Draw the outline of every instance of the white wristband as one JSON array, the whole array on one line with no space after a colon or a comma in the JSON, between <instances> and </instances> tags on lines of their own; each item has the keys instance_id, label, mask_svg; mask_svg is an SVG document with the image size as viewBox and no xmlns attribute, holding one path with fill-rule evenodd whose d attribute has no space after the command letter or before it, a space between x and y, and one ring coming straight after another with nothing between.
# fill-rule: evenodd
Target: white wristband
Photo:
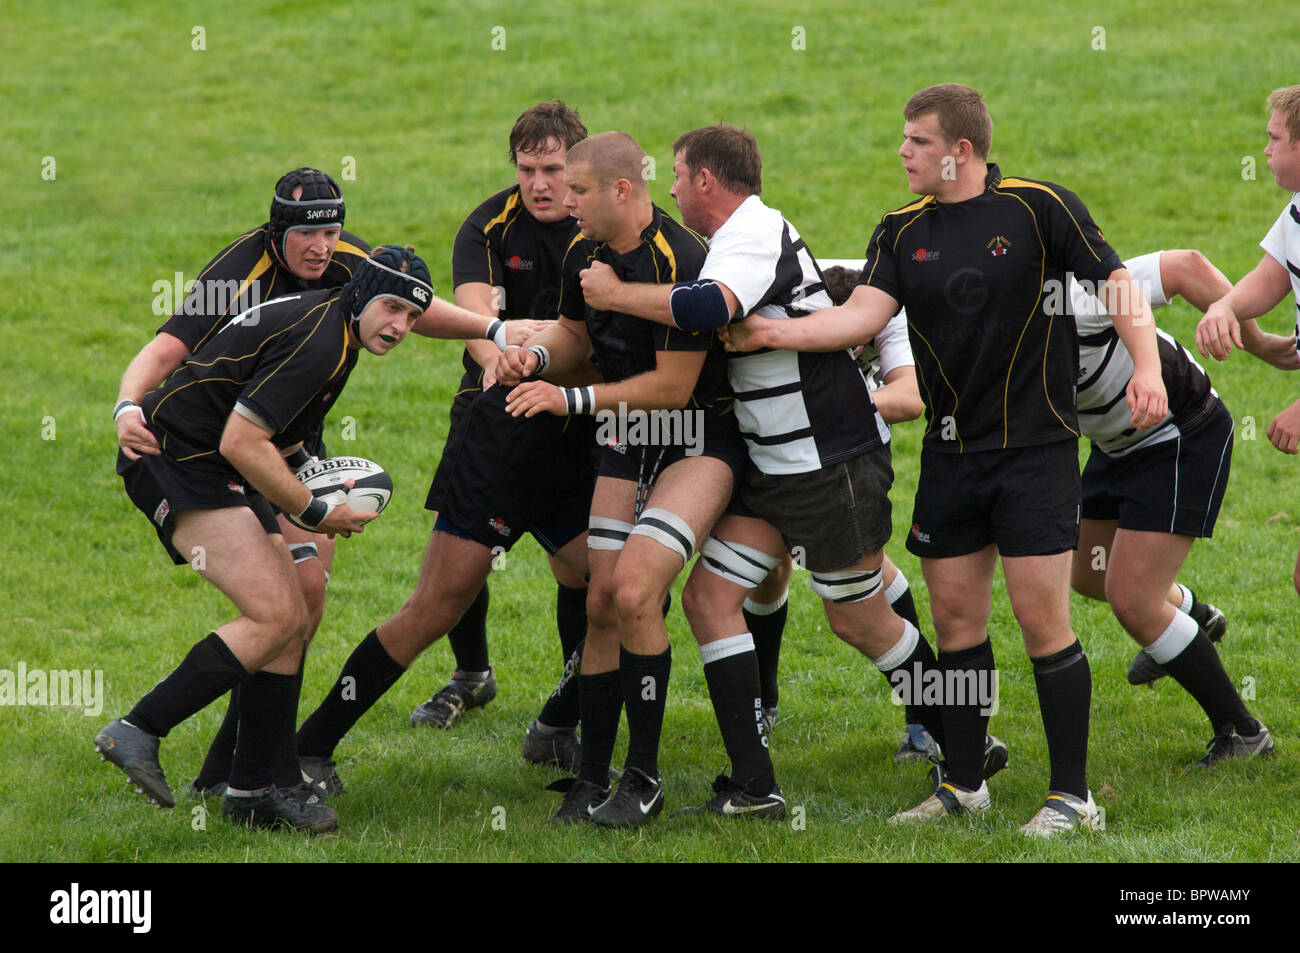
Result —
<instances>
[{"instance_id":1,"label":"white wristband","mask_svg":"<svg viewBox=\"0 0 1300 953\"><path fill-rule=\"evenodd\" d=\"M124 414L132 410L139 411L142 422L144 419L143 409L133 400L127 399L122 401L115 407L113 416L114 424Z\"/></svg>"},{"instance_id":2,"label":"white wristband","mask_svg":"<svg viewBox=\"0 0 1300 953\"><path fill-rule=\"evenodd\" d=\"M506 325L504 321L499 319L494 319L483 335L485 339L492 340L502 353L507 349L507 342Z\"/></svg>"}]
</instances>

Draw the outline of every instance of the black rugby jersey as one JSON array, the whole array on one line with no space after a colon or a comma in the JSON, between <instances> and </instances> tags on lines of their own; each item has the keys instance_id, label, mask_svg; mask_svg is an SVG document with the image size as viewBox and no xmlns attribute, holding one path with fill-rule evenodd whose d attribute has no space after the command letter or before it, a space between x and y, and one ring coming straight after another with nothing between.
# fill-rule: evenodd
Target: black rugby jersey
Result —
<instances>
[{"instance_id":1,"label":"black rugby jersey","mask_svg":"<svg viewBox=\"0 0 1300 953\"><path fill-rule=\"evenodd\" d=\"M310 291L269 302L223 323L195 353L187 358L160 386L141 400L145 421L156 436L163 453L177 463L243 480L219 452L222 433L237 401L255 413L274 431L272 442L283 449L314 435L344 386L357 358L358 350L348 347L347 318L336 288L324 291Z\"/></svg>"},{"instance_id":2,"label":"black rugby jersey","mask_svg":"<svg viewBox=\"0 0 1300 953\"><path fill-rule=\"evenodd\" d=\"M904 306L928 421L923 445L935 451L958 453L1029 446L1079 437L1074 391L1077 369L1077 338L1072 313L1049 313L1065 293L1067 273L1098 283L1122 264L1076 195L1056 184L1017 178L1003 178L996 165L990 164L983 194L960 203L940 203L931 195L885 215L871 238L860 282L889 293Z\"/></svg>"},{"instance_id":3,"label":"black rugby jersey","mask_svg":"<svg viewBox=\"0 0 1300 953\"><path fill-rule=\"evenodd\" d=\"M576 225L571 216L553 224L540 222L527 211L520 195L520 187L516 185L489 198L469 215L457 233L453 249L453 288L468 283L485 283L503 291L498 317L504 320L517 318L554 319L558 312L562 263ZM462 359L466 373L460 390L480 388L483 370L465 350Z\"/></svg>"},{"instance_id":4,"label":"black rugby jersey","mask_svg":"<svg viewBox=\"0 0 1300 953\"><path fill-rule=\"evenodd\" d=\"M585 320L597 367L607 382L617 382L656 368L656 351L708 351L688 407L724 413L731 411L731 391L726 379L726 364L723 348L713 331L689 332L618 312L596 310L585 303L579 273L595 260L610 265L622 281L660 284L695 279L709 249L704 239L654 206L652 223L641 232L641 243L627 254L617 254L607 243L593 241L576 234L564 260L559 314L573 320Z\"/></svg>"},{"instance_id":5,"label":"black rugby jersey","mask_svg":"<svg viewBox=\"0 0 1300 953\"><path fill-rule=\"evenodd\" d=\"M323 275L314 281L306 282L281 265L267 247L267 223L242 235L227 246L204 267L195 286L168 321L157 330L171 334L185 343L191 354L195 353L226 320L253 306L281 297L306 291L336 288L348 283L360 262L369 256L370 246L347 230L342 231L333 255Z\"/></svg>"}]
</instances>

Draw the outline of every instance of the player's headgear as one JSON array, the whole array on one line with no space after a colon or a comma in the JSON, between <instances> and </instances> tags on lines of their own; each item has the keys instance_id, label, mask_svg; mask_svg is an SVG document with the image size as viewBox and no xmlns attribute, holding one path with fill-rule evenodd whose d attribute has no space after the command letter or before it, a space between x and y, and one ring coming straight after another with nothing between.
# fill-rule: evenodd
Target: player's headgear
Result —
<instances>
[{"instance_id":1,"label":"player's headgear","mask_svg":"<svg viewBox=\"0 0 1300 953\"><path fill-rule=\"evenodd\" d=\"M268 240L272 250L282 264L286 261L285 238L288 232L297 229L341 227L345 217L345 208L340 189L334 179L327 174L311 168L299 168L286 174L277 182L271 206ZM300 185L302 190L298 198L294 199L294 192Z\"/></svg>"},{"instance_id":2,"label":"player's headgear","mask_svg":"<svg viewBox=\"0 0 1300 953\"><path fill-rule=\"evenodd\" d=\"M410 246L385 245L375 248L370 257L362 261L351 279L342 289L342 298L348 310L351 323L355 333L361 315L374 299L380 297L394 297L422 311L427 309L434 295L430 274L425 264Z\"/></svg>"}]
</instances>

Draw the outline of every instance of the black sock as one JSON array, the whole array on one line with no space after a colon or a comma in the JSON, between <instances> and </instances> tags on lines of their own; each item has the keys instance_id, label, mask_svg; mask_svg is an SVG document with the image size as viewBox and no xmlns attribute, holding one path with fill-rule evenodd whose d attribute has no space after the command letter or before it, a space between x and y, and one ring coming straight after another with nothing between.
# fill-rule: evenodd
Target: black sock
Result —
<instances>
[{"instance_id":1,"label":"black sock","mask_svg":"<svg viewBox=\"0 0 1300 953\"><path fill-rule=\"evenodd\" d=\"M921 724L942 747L944 743L943 721L940 706L923 704L924 692L928 680L937 677L926 673L938 671L938 663L931 647L924 635L917 630L916 644L905 659L882 673L891 687L900 687L905 689L902 693L906 724Z\"/></svg>"},{"instance_id":2,"label":"black sock","mask_svg":"<svg viewBox=\"0 0 1300 953\"><path fill-rule=\"evenodd\" d=\"M379 641L376 630L372 630L350 656L336 682L318 708L303 724L297 735L297 750L300 755L330 758L340 740L372 705L392 686L405 671L387 652Z\"/></svg>"},{"instance_id":3,"label":"black sock","mask_svg":"<svg viewBox=\"0 0 1300 953\"><path fill-rule=\"evenodd\" d=\"M582 760L580 778L594 784L603 789L609 787L609 770L623 704L623 691L619 670L613 670L593 675L579 675L582 734Z\"/></svg>"},{"instance_id":4,"label":"black sock","mask_svg":"<svg viewBox=\"0 0 1300 953\"><path fill-rule=\"evenodd\" d=\"M562 647L564 664L568 664L569 659L585 639L587 628L586 602L587 596L587 588L572 588L557 583L556 602L556 624Z\"/></svg>"},{"instance_id":5,"label":"black sock","mask_svg":"<svg viewBox=\"0 0 1300 953\"><path fill-rule=\"evenodd\" d=\"M292 676L292 684L287 690L291 695L291 699L287 699L281 712L284 722L276 726L276 738L280 741L276 753L273 781L278 787L290 788L302 782L303 778L297 752L296 732L298 711L302 685L302 668L300 663L299 671Z\"/></svg>"},{"instance_id":6,"label":"black sock","mask_svg":"<svg viewBox=\"0 0 1300 953\"><path fill-rule=\"evenodd\" d=\"M261 671L251 676L241 687L239 706L239 731L229 778L230 788L249 791L259 790L278 783L277 774L282 772L283 755L292 738L293 726L296 717L297 685L296 676ZM286 786L291 786L302 778L300 774Z\"/></svg>"},{"instance_id":7,"label":"black sock","mask_svg":"<svg viewBox=\"0 0 1300 953\"><path fill-rule=\"evenodd\" d=\"M906 580L904 579L904 589L890 601L890 606L898 616L911 623L921 632L921 628L915 605L910 589L906 587ZM900 573L895 579L896 583L902 577Z\"/></svg>"},{"instance_id":8,"label":"black sock","mask_svg":"<svg viewBox=\"0 0 1300 953\"><path fill-rule=\"evenodd\" d=\"M773 767L762 728L762 700L759 688L758 663L750 634L746 633L701 646L705 677L724 745L731 762L733 783L755 796L771 794L776 785Z\"/></svg>"},{"instance_id":9,"label":"black sock","mask_svg":"<svg viewBox=\"0 0 1300 953\"><path fill-rule=\"evenodd\" d=\"M488 587L485 582L475 598L452 629L447 634L456 662L457 669L472 672L484 672L490 669L486 630L486 620L490 599Z\"/></svg>"},{"instance_id":10,"label":"black sock","mask_svg":"<svg viewBox=\"0 0 1300 953\"><path fill-rule=\"evenodd\" d=\"M763 708L776 708L779 701L778 672L780 651L783 632L788 616L788 597L782 596L779 608L765 614L756 613L748 608L742 609L745 623L752 635L757 662Z\"/></svg>"},{"instance_id":11,"label":"black sock","mask_svg":"<svg viewBox=\"0 0 1300 953\"><path fill-rule=\"evenodd\" d=\"M201 789L209 788L229 778L237 735L239 697L242 685L236 685L230 691L228 705L224 719L210 745L203 764L194 782L195 786Z\"/></svg>"},{"instance_id":12,"label":"black sock","mask_svg":"<svg viewBox=\"0 0 1300 953\"><path fill-rule=\"evenodd\" d=\"M947 764L946 775L951 783L968 790L977 790L983 782L983 755L989 715L981 712L989 710L977 699L964 698L969 704L956 705L945 689L940 712L946 745L944 752ZM955 685L958 678L967 686L973 685L979 695L981 687L995 684L996 671L991 641L986 638L985 642L972 648L954 652L940 651L936 664L939 671L945 673L944 686ZM949 678L947 672L959 672L963 674Z\"/></svg>"},{"instance_id":13,"label":"black sock","mask_svg":"<svg viewBox=\"0 0 1300 953\"><path fill-rule=\"evenodd\" d=\"M571 729L577 726L581 718L579 673L580 673L582 653L586 639L580 641L566 662L561 678L538 717L538 721L547 726L556 728Z\"/></svg>"},{"instance_id":14,"label":"black sock","mask_svg":"<svg viewBox=\"0 0 1300 953\"><path fill-rule=\"evenodd\" d=\"M620 646L620 671L629 732L629 743L625 768L637 768L653 779L659 777L657 758L667 693L671 661L671 648L657 655L637 655Z\"/></svg>"},{"instance_id":15,"label":"black sock","mask_svg":"<svg viewBox=\"0 0 1300 953\"><path fill-rule=\"evenodd\" d=\"M1086 766L1091 692L1091 676L1089 664L1080 642L1076 640L1071 646L1050 656L1031 660L1048 748L1051 776L1049 790L1065 792L1081 799L1087 798Z\"/></svg>"},{"instance_id":16,"label":"black sock","mask_svg":"<svg viewBox=\"0 0 1300 953\"><path fill-rule=\"evenodd\" d=\"M216 632L212 632L193 646L179 666L139 701L126 718L133 725L153 735L164 738L172 728L211 703L248 677L244 668Z\"/></svg>"},{"instance_id":17,"label":"black sock","mask_svg":"<svg viewBox=\"0 0 1300 953\"><path fill-rule=\"evenodd\" d=\"M1179 655L1164 664L1167 671L1197 702L1207 715L1216 735L1226 733L1229 727L1238 727L1239 733L1252 734L1256 732L1255 722L1227 674L1213 645L1204 633L1198 631L1196 636ZM1248 730L1242 731L1240 725L1246 725Z\"/></svg>"}]
</instances>

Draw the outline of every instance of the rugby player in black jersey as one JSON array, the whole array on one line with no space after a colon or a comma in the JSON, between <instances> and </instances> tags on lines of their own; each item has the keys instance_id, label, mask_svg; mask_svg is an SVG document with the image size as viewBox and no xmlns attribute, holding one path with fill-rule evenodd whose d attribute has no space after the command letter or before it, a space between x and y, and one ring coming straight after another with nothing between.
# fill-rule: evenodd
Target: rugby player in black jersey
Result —
<instances>
[{"instance_id":1,"label":"rugby player in black jersey","mask_svg":"<svg viewBox=\"0 0 1300 953\"><path fill-rule=\"evenodd\" d=\"M306 167L284 174L275 186L268 221L235 239L206 265L191 291L172 316L129 364L121 383L114 416L119 445L128 461L159 452L158 444L142 419L138 401L209 340L228 319L257 304L303 291L338 287L349 281L370 250L363 240L342 229L346 211L339 186L328 174ZM309 532L278 513L281 530L290 549L311 620L308 644L322 618L335 541L328 535ZM239 688L231 692L232 705L191 788L196 794L222 794L234 750ZM441 336L451 320L465 326L454 334L472 333L478 319L435 296L413 331L429 336ZM309 436L289 461L296 470L326 455L321 432ZM503 344L522 340L539 325L489 326ZM491 342L479 343L500 353Z\"/></svg>"},{"instance_id":2,"label":"rugby player in black jersey","mask_svg":"<svg viewBox=\"0 0 1300 953\"><path fill-rule=\"evenodd\" d=\"M286 786L301 782L293 749L299 667L312 620L272 504L308 530L328 534L359 532L372 516L316 497L295 478L283 455L319 433L320 422L339 396L363 348L382 357L403 340L434 296L426 266L410 249L386 245L358 264L352 279L341 288L303 292L256 306L226 321L158 388L143 396L138 412L158 449L132 460L121 450L117 464L131 501L151 520L161 543L178 566L195 557L194 568L232 600L241 615L199 640L179 666L139 701L128 715L112 722L95 737L96 748L162 807L175 803L158 760L159 738L235 686L241 686L236 743L222 813L247 823L321 831L334 828L338 816L315 797L291 798ZM482 323L471 315L471 329Z\"/></svg>"},{"instance_id":3,"label":"rugby player in black jersey","mask_svg":"<svg viewBox=\"0 0 1300 953\"><path fill-rule=\"evenodd\" d=\"M1094 283L1135 363L1125 391L1133 425L1146 429L1164 417L1167 407L1149 306L1075 194L1050 183L1005 178L987 161L992 125L978 92L958 84L944 84L918 92L906 105L902 156L910 190L924 198L885 215L869 243L861 283L846 306L799 321L751 320L730 330L733 346L830 350L870 338L905 306L928 419L909 549L922 559L940 648L939 665L950 684L975 685L977 698L950 691L941 706L947 771L934 796L893 818L903 824L989 807L982 751L997 678L987 628L995 563L1001 553L1007 588L1034 670L1051 767L1048 798L1023 832L1047 836L1100 823L1085 779L1091 672L1069 620L1070 551L1077 545L1080 496L1074 395L1077 343L1073 321L1044 310L1050 280L1063 283L1067 271Z\"/></svg>"},{"instance_id":4,"label":"rugby player in black jersey","mask_svg":"<svg viewBox=\"0 0 1300 953\"><path fill-rule=\"evenodd\" d=\"M551 377L579 365L592 353L605 382L578 388L529 379L509 392L511 413L564 419L599 414L600 461L588 535L591 574L587 636L580 670L583 749L581 773L553 818L554 823L594 822L606 826L639 826L662 810L665 795L657 758L672 659L662 609L669 586L694 555L696 545L723 511L744 465L745 450L736 427L721 349L712 332L694 333L665 328L585 300L580 275L599 261L629 281L690 280L705 260L708 246L700 236L675 222L652 203L645 175L644 150L625 133L606 131L571 148L566 163L567 202L583 232L566 253L558 325L534 339L527 350L509 351L501 358L500 381ZM784 805L763 740L756 670L751 641L746 652L734 645L703 646L706 677L738 780L760 783L769 814L783 813ZM629 728L628 754L616 792L607 791L610 761L624 704Z\"/></svg>"},{"instance_id":5,"label":"rugby player in black jersey","mask_svg":"<svg viewBox=\"0 0 1300 953\"><path fill-rule=\"evenodd\" d=\"M564 163L567 150L588 135L578 113L559 100L535 104L518 117L509 135L509 157L516 170L516 184L486 200L467 217L456 236L452 264L456 303L472 311L511 322L525 318L554 320L559 296L560 266L575 226L564 203ZM467 710L487 704L496 694L496 680L490 667L485 625L489 594L486 582L447 638L457 663L451 680L411 714L412 723L448 728ZM523 749L526 759L575 767L579 749L575 729L578 719L575 684L549 705L526 732ZM586 571L574 571L552 555L550 563L557 582L556 617L564 659L568 660L585 634ZM451 409L452 440L474 397L493 386L499 350L486 342L470 342L463 357L465 372ZM554 450L587 453L590 447L572 439ZM524 493L546 489L535 482Z\"/></svg>"},{"instance_id":6,"label":"rugby player in black jersey","mask_svg":"<svg viewBox=\"0 0 1300 953\"><path fill-rule=\"evenodd\" d=\"M749 462L727 511L712 530L683 593L683 605L706 659L716 646L728 646L742 658L755 650L742 610L747 597L789 552L799 552L835 634L867 656L892 686L899 672L907 679L934 670L934 653L915 625L895 613L882 593L882 547L891 535L889 429L874 408L865 379L846 348L837 354L807 355L775 350L731 357L726 366ZM675 329L717 329L755 309L790 324L790 318L830 306L816 262L793 226L761 201L761 159L756 141L747 131L720 124L688 132L675 143L673 194L686 224L710 236L709 253L697 281L626 281L598 261L582 274L588 305L624 311ZM733 775L715 782L715 795L703 807L710 812L778 817L784 812L757 780ZM914 718L938 738L937 712L914 693ZM1005 765L1006 747L990 739L990 772Z\"/></svg>"},{"instance_id":7,"label":"rugby player in black jersey","mask_svg":"<svg viewBox=\"0 0 1300 953\"><path fill-rule=\"evenodd\" d=\"M1203 370L1177 341L1158 330L1159 358L1170 407L1164 419L1145 431L1132 428L1122 398L1133 364L1100 303L1073 281L1069 295L1081 343L1077 401L1081 432L1091 440L1091 452L1082 474L1082 502L1079 544L1073 558L1072 585L1081 594L1108 602L1122 626L1143 646L1129 669L1129 681L1139 685L1170 674L1203 708L1215 733L1198 765L1208 768L1230 757L1269 756L1274 746L1270 732L1247 709L1212 645L1228 627L1223 614L1176 580L1195 539L1211 536L1229 477L1234 421ZM1153 308L1166 304L1178 294L1202 310L1232 290L1227 278L1196 250L1177 250L1145 254L1124 262Z\"/></svg>"}]
</instances>

